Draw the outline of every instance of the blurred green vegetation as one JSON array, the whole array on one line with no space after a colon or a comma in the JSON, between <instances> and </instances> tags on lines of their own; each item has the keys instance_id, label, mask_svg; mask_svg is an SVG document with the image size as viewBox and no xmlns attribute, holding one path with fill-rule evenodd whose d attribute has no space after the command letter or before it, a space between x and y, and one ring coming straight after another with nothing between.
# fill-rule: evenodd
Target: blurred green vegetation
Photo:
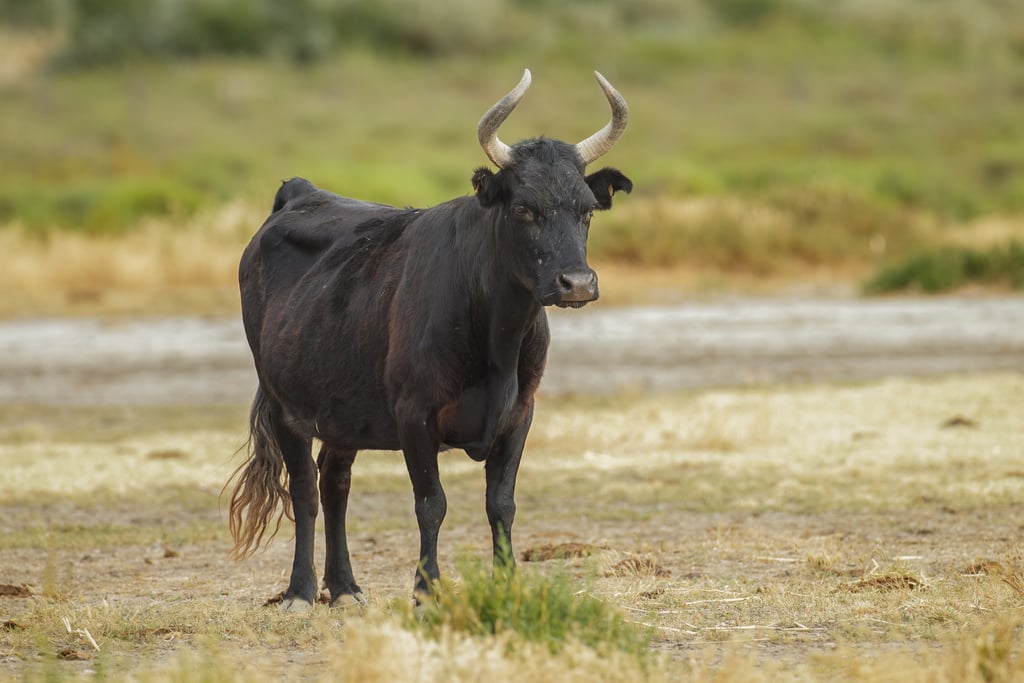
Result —
<instances>
[{"instance_id":1,"label":"blurred green vegetation","mask_svg":"<svg viewBox=\"0 0 1024 683\"><path fill-rule=\"evenodd\" d=\"M19 224L34 232L62 229L108 234L131 230L151 216L182 217L236 197L269 205L279 180L299 174L339 193L395 204L428 205L469 191L469 174L482 160L474 129L481 113L516 82L524 65L534 69L534 88L502 131L506 141L542 134L579 140L600 127L609 113L589 70L601 69L631 103L631 127L607 160L634 178L638 191L595 225L595 256L659 266L698 262L770 273L781 260L815 265L844 260L879 265L907 258L981 216L1024 213L1024 0L639 0L625 4L604 0L305 0L289 3L261 0L0 0L2 35L46 35L52 48L34 67L0 76L0 224ZM694 212L682 204L706 198L716 209Z\"/></svg>"},{"instance_id":2,"label":"blurred green vegetation","mask_svg":"<svg viewBox=\"0 0 1024 683\"><path fill-rule=\"evenodd\" d=\"M1024 289L1024 243L1012 239L1009 243L984 249L950 246L928 250L911 256L899 263L884 267L866 283L865 288L868 293L885 293L914 289L928 293L948 291L969 284L984 284Z\"/></svg>"}]
</instances>

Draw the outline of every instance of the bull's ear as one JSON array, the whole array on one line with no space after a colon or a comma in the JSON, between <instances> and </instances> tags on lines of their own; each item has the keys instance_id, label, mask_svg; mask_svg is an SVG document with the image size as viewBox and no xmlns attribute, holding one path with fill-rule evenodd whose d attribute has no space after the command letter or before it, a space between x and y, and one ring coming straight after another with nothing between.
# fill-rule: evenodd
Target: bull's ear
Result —
<instances>
[{"instance_id":1,"label":"bull's ear","mask_svg":"<svg viewBox=\"0 0 1024 683\"><path fill-rule=\"evenodd\" d=\"M504 193L504 185L503 180L499 174L495 174L489 169L485 167L480 167L474 173L472 177L472 183L476 197L482 207L487 208L494 205L502 200Z\"/></svg>"},{"instance_id":2,"label":"bull's ear","mask_svg":"<svg viewBox=\"0 0 1024 683\"><path fill-rule=\"evenodd\" d=\"M585 181L591 189L598 203L597 209L608 210L612 205L612 197L616 191L624 191L630 193L633 188L632 181L616 169L607 167L585 177Z\"/></svg>"}]
</instances>

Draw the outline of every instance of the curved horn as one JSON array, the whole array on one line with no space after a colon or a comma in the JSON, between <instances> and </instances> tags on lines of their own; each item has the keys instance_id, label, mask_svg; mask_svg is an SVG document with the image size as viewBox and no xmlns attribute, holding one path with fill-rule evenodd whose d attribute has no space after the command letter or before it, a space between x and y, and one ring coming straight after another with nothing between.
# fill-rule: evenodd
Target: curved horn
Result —
<instances>
[{"instance_id":1,"label":"curved horn","mask_svg":"<svg viewBox=\"0 0 1024 683\"><path fill-rule=\"evenodd\" d=\"M596 70L594 74L606 97L612 109L612 118L601 130L584 140L576 144L576 150L586 166L609 151L622 134L626 127L628 119L628 107L624 97Z\"/></svg>"},{"instance_id":2,"label":"curved horn","mask_svg":"<svg viewBox=\"0 0 1024 683\"><path fill-rule=\"evenodd\" d=\"M490 160L500 168L506 165L511 159L511 148L497 137L497 130L518 104L531 83L532 77L529 69L524 69L524 74L518 85L488 110L481 119L478 125L478 138L481 146Z\"/></svg>"}]
</instances>

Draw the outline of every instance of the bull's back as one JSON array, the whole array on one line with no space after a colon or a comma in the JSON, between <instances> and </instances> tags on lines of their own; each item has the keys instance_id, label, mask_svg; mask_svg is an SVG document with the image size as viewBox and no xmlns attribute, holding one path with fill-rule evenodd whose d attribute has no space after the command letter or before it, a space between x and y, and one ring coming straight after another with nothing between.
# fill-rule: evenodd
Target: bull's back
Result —
<instances>
[{"instance_id":1,"label":"bull's back","mask_svg":"<svg viewBox=\"0 0 1024 683\"><path fill-rule=\"evenodd\" d=\"M348 251L363 237L406 212L390 206L346 198L318 189L305 179L295 178L284 183L275 196L272 212L256 234L243 254L240 266L240 283L243 289L253 286L252 275L261 275L261 283L276 292L286 289L312 269L328 251Z\"/></svg>"},{"instance_id":2,"label":"bull's back","mask_svg":"<svg viewBox=\"0 0 1024 683\"><path fill-rule=\"evenodd\" d=\"M275 299L294 296L296 287L317 269L331 266L322 262L334 252L333 260L349 255L353 259L358 260L359 240L405 212L393 207L342 197L319 189L303 178L294 178L282 184L275 196L272 212L244 250L239 267L243 320L261 323L265 310ZM358 270L358 261L349 266ZM249 334L250 345L256 340ZM247 334L251 323L246 322Z\"/></svg>"}]
</instances>

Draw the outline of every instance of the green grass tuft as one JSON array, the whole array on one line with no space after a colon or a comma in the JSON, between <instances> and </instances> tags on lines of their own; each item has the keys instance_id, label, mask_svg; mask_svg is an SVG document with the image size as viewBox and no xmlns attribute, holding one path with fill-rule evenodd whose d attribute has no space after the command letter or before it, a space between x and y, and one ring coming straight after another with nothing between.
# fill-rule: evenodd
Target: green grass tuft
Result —
<instances>
[{"instance_id":1,"label":"green grass tuft","mask_svg":"<svg viewBox=\"0 0 1024 683\"><path fill-rule=\"evenodd\" d=\"M446 632L459 632L485 637L512 634L527 641L546 645L552 653L561 652L570 642L578 642L600 653L618 651L644 660L650 640L647 633L624 619L616 608L581 591L578 580L566 574L546 576L530 571L496 572L492 578L489 568L480 563L464 564L460 569L461 579L458 583L443 581L436 588L431 601L414 616L412 610L407 610L407 624L418 625L431 635L439 637Z\"/></svg>"}]
</instances>

